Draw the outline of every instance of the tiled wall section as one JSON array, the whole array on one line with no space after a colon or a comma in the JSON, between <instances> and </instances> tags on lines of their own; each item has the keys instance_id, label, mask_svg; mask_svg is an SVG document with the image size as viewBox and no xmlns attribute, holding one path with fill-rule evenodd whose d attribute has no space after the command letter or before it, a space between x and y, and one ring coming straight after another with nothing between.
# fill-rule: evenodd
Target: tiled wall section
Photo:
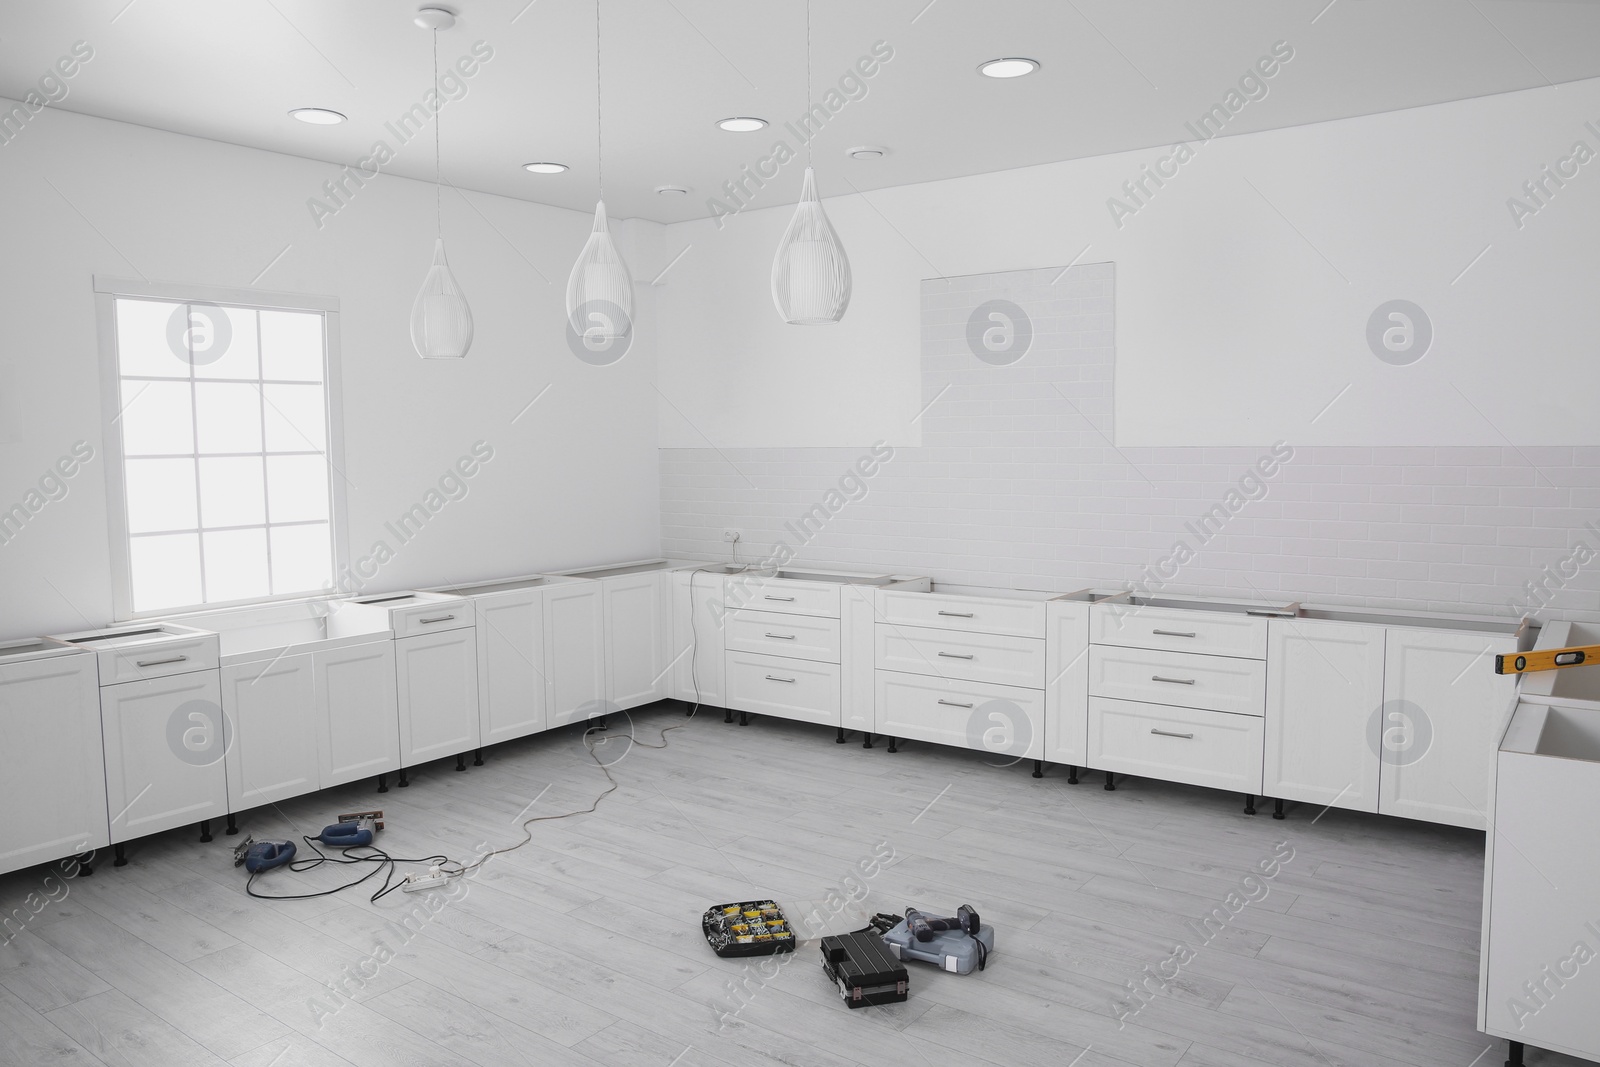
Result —
<instances>
[{"instance_id":1,"label":"tiled wall section","mask_svg":"<svg viewBox=\"0 0 1600 1067\"><path fill-rule=\"evenodd\" d=\"M1154 591L1510 615L1525 607L1540 617L1600 621L1600 448L1300 447L1259 484L1247 477L1271 447L1116 449L1112 444L1113 266L1093 265L928 281L923 284L923 447L901 448L860 488L844 479L867 449L671 449L662 451L663 553L686 558L728 559L723 529L741 530L740 560L760 559L782 541L805 560L914 572L950 582L1053 589L1146 587ZM974 308L992 299L1010 300L1028 311L1035 335L1025 356L1008 366L985 363L968 346L966 324ZM1173 553L1180 540L1193 554L1185 563ZM1527 583L1544 588L1535 600Z\"/></svg>"}]
</instances>

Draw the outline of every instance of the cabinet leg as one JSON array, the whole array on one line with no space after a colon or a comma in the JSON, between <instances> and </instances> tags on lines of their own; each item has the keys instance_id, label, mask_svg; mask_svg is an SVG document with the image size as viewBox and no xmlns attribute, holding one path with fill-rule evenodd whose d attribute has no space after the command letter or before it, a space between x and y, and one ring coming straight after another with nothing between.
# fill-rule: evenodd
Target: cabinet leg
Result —
<instances>
[{"instance_id":1,"label":"cabinet leg","mask_svg":"<svg viewBox=\"0 0 1600 1067\"><path fill-rule=\"evenodd\" d=\"M1282 820L1285 818L1284 809L1284 801L1280 798L1274 800L1274 812L1272 817L1276 820Z\"/></svg>"},{"instance_id":2,"label":"cabinet leg","mask_svg":"<svg viewBox=\"0 0 1600 1067\"><path fill-rule=\"evenodd\" d=\"M1037 778L1042 778L1044 764L1042 760L1034 760L1034 768L1032 773L1032 777Z\"/></svg>"},{"instance_id":3,"label":"cabinet leg","mask_svg":"<svg viewBox=\"0 0 1600 1067\"><path fill-rule=\"evenodd\" d=\"M1074 765L1068 765L1067 771L1068 771L1067 783L1075 785L1079 784L1078 767Z\"/></svg>"},{"instance_id":4,"label":"cabinet leg","mask_svg":"<svg viewBox=\"0 0 1600 1067\"><path fill-rule=\"evenodd\" d=\"M1114 791L1115 789L1113 772L1106 771L1105 776L1104 789L1107 791Z\"/></svg>"},{"instance_id":5,"label":"cabinet leg","mask_svg":"<svg viewBox=\"0 0 1600 1067\"><path fill-rule=\"evenodd\" d=\"M870 731L863 731L863 742L862 747L866 749L872 749L872 735Z\"/></svg>"},{"instance_id":6,"label":"cabinet leg","mask_svg":"<svg viewBox=\"0 0 1600 1067\"><path fill-rule=\"evenodd\" d=\"M748 714L741 709L739 717L739 726L748 726Z\"/></svg>"},{"instance_id":7,"label":"cabinet leg","mask_svg":"<svg viewBox=\"0 0 1600 1067\"><path fill-rule=\"evenodd\" d=\"M123 844L119 843L114 846L114 867L120 867L126 866L128 862Z\"/></svg>"},{"instance_id":8,"label":"cabinet leg","mask_svg":"<svg viewBox=\"0 0 1600 1067\"><path fill-rule=\"evenodd\" d=\"M386 773L381 773L377 778L378 787L377 790L378 793L387 793L389 790Z\"/></svg>"},{"instance_id":9,"label":"cabinet leg","mask_svg":"<svg viewBox=\"0 0 1600 1067\"><path fill-rule=\"evenodd\" d=\"M460 772L464 772L466 769L465 756L463 753L457 755L457 761L455 771Z\"/></svg>"},{"instance_id":10,"label":"cabinet leg","mask_svg":"<svg viewBox=\"0 0 1600 1067\"><path fill-rule=\"evenodd\" d=\"M602 715L592 721L592 725L594 729L602 731L607 730L607 721L606 716Z\"/></svg>"},{"instance_id":11,"label":"cabinet leg","mask_svg":"<svg viewBox=\"0 0 1600 1067\"><path fill-rule=\"evenodd\" d=\"M484 764L482 748L475 750L474 766L483 766Z\"/></svg>"},{"instance_id":12,"label":"cabinet leg","mask_svg":"<svg viewBox=\"0 0 1600 1067\"><path fill-rule=\"evenodd\" d=\"M202 820L199 825L200 835L200 841L204 843L212 842L213 838L210 829L210 820Z\"/></svg>"},{"instance_id":13,"label":"cabinet leg","mask_svg":"<svg viewBox=\"0 0 1600 1067\"><path fill-rule=\"evenodd\" d=\"M74 857L79 865L78 877L87 877L93 875L93 869L91 865L95 855L93 851L82 853Z\"/></svg>"},{"instance_id":14,"label":"cabinet leg","mask_svg":"<svg viewBox=\"0 0 1600 1067\"><path fill-rule=\"evenodd\" d=\"M684 712L685 716L693 716L695 709L695 704L689 701L683 701L684 705Z\"/></svg>"},{"instance_id":15,"label":"cabinet leg","mask_svg":"<svg viewBox=\"0 0 1600 1067\"><path fill-rule=\"evenodd\" d=\"M398 780L397 784L401 789L409 786L408 772L407 768L403 767L399 770Z\"/></svg>"},{"instance_id":16,"label":"cabinet leg","mask_svg":"<svg viewBox=\"0 0 1600 1067\"><path fill-rule=\"evenodd\" d=\"M889 739L889 743L886 750L890 753L897 753L898 751L896 740L892 735Z\"/></svg>"},{"instance_id":17,"label":"cabinet leg","mask_svg":"<svg viewBox=\"0 0 1600 1067\"><path fill-rule=\"evenodd\" d=\"M1505 1067L1524 1067L1525 1046L1523 1042L1512 1041L1508 1042L1508 1057Z\"/></svg>"},{"instance_id":18,"label":"cabinet leg","mask_svg":"<svg viewBox=\"0 0 1600 1067\"><path fill-rule=\"evenodd\" d=\"M846 742L845 730L841 727L837 730L836 743L842 744Z\"/></svg>"},{"instance_id":19,"label":"cabinet leg","mask_svg":"<svg viewBox=\"0 0 1600 1067\"><path fill-rule=\"evenodd\" d=\"M235 813L230 811L227 815L227 823L225 833L230 836L235 835L239 832L235 817Z\"/></svg>"},{"instance_id":20,"label":"cabinet leg","mask_svg":"<svg viewBox=\"0 0 1600 1067\"><path fill-rule=\"evenodd\" d=\"M1255 796L1251 794L1245 794L1245 801L1244 814L1254 816L1256 813L1255 800Z\"/></svg>"}]
</instances>

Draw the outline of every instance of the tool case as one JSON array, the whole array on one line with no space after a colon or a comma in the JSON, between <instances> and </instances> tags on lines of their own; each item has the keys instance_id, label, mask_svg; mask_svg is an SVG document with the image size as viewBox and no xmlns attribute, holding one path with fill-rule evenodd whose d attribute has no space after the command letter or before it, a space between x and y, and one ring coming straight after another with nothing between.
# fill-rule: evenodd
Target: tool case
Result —
<instances>
[{"instance_id":1,"label":"tool case","mask_svg":"<svg viewBox=\"0 0 1600 1067\"><path fill-rule=\"evenodd\" d=\"M975 935L961 930L939 931L928 941L917 941L909 930L907 922L903 920L882 936L882 940L897 959L913 959L932 963L947 971L959 974L970 974L974 969L982 970L994 945L994 931L991 926L980 925Z\"/></svg>"},{"instance_id":2,"label":"tool case","mask_svg":"<svg viewBox=\"0 0 1600 1067\"><path fill-rule=\"evenodd\" d=\"M717 905L706 911L701 922L708 943L719 957L747 957L794 951L796 940L792 927L774 900L760 900Z\"/></svg>"},{"instance_id":3,"label":"tool case","mask_svg":"<svg viewBox=\"0 0 1600 1067\"><path fill-rule=\"evenodd\" d=\"M906 968L891 953L876 932L858 932L822 938L821 943L824 973L838 986L841 996L848 1007L853 1008L906 1001L908 994L908 974Z\"/></svg>"}]
</instances>

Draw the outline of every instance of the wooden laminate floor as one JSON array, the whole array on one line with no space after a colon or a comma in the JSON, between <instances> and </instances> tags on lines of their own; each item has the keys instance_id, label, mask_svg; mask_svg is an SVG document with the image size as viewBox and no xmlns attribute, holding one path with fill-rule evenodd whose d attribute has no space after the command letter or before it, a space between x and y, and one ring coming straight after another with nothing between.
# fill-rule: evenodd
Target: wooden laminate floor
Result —
<instances>
[{"instance_id":1,"label":"wooden laminate floor","mask_svg":"<svg viewBox=\"0 0 1600 1067\"><path fill-rule=\"evenodd\" d=\"M1026 765L995 769L981 754L907 743L898 754L835 743L833 730L759 718L743 729L706 712L670 736L670 749L628 748L625 722L601 751L621 786L591 815L533 825L533 843L494 860L448 894L394 894L373 905L362 890L305 901L253 901L221 831L210 845L181 830L130 845L131 865L116 870L105 856L89 879L44 883L49 867L0 877L0 910L32 915L0 954L0 1063L164 1067L385 1067L604 1064L621 1067L1055 1064L1082 1067L1500 1067L1506 1050L1474 1030L1483 836L1399 820L1291 806L1287 821L1244 816L1236 796L1131 779L1106 793L1097 774L1072 787L1059 767L1037 782ZM572 727L491 750L485 766L456 774L448 761L412 772L412 787L377 796L366 782L241 815L241 830L260 839L314 833L339 812L382 805L389 823L379 842L393 854L473 856L482 842L514 843L518 816L586 808L607 784ZM998 932L987 971L961 977L912 963L911 1000L892 1007L848 1010L822 975L817 947L749 964L715 958L703 942L698 917L711 903L775 895L795 917L816 913L833 933L858 927L860 915L919 906L942 914L970 902ZM274 872L258 882L263 892L319 889L345 872ZM675 704L635 712L640 739L685 720ZM1140 1007L1124 985L1163 970L1165 975ZM48 886L53 898L33 915L24 900ZM1533 1065L1579 1062L1530 1051ZM1183 941L1189 957L1164 964Z\"/></svg>"}]
</instances>

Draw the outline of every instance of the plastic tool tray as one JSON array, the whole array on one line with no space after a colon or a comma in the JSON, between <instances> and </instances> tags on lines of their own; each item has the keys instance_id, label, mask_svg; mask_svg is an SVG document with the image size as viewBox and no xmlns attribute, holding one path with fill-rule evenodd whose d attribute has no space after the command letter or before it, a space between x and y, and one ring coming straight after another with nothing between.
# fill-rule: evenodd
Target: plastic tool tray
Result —
<instances>
[{"instance_id":1,"label":"plastic tool tray","mask_svg":"<svg viewBox=\"0 0 1600 1067\"><path fill-rule=\"evenodd\" d=\"M717 905L703 915L702 926L707 941L719 957L745 957L793 951L797 942L792 927L774 900L760 900Z\"/></svg>"}]
</instances>

